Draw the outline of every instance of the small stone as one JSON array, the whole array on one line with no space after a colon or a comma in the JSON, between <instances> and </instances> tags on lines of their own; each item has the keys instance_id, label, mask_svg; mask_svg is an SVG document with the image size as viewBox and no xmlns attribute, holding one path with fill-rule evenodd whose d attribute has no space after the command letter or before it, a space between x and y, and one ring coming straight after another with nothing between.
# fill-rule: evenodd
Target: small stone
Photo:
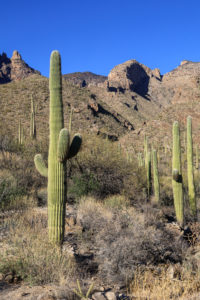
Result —
<instances>
[{"instance_id":1,"label":"small stone","mask_svg":"<svg viewBox=\"0 0 200 300\"><path fill-rule=\"evenodd\" d=\"M7 274L5 277L5 281L9 283L12 283L13 281L13 275L11 274Z\"/></svg>"},{"instance_id":2,"label":"small stone","mask_svg":"<svg viewBox=\"0 0 200 300\"><path fill-rule=\"evenodd\" d=\"M110 291L105 294L105 295L108 300L117 300L117 298L114 292Z\"/></svg>"},{"instance_id":3,"label":"small stone","mask_svg":"<svg viewBox=\"0 0 200 300\"><path fill-rule=\"evenodd\" d=\"M100 292L97 292L93 294L92 297L93 300L105 300L106 299L104 295Z\"/></svg>"},{"instance_id":4,"label":"small stone","mask_svg":"<svg viewBox=\"0 0 200 300\"><path fill-rule=\"evenodd\" d=\"M175 269L174 271L174 266L170 265L167 270L167 275L169 279L174 279Z\"/></svg>"}]
</instances>

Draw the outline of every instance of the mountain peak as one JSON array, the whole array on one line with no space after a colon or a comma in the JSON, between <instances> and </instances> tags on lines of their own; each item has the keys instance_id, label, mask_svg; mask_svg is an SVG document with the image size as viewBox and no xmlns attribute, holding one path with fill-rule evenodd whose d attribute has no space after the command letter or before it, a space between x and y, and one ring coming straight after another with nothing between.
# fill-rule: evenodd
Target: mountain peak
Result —
<instances>
[{"instance_id":1,"label":"mountain peak","mask_svg":"<svg viewBox=\"0 0 200 300\"><path fill-rule=\"evenodd\" d=\"M17 59L22 60L22 58L20 54L17 50L14 50L13 53L11 60L13 60Z\"/></svg>"},{"instance_id":2,"label":"mountain peak","mask_svg":"<svg viewBox=\"0 0 200 300\"><path fill-rule=\"evenodd\" d=\"M20 54L17 50L14 50L11 59L7 57L7 54L3 52L2 55L0 53L0 83L7 83L14 80L20 80L25 78L33 74L36 74L40 75L40 72L35 70L28 65L23 59L22 61L22 57Z\"/></svg>"}]
</instances>

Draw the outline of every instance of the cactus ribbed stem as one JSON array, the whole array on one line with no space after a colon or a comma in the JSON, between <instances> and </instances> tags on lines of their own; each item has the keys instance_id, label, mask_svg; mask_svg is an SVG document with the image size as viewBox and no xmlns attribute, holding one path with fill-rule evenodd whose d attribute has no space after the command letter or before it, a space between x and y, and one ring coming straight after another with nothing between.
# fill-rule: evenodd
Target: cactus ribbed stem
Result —
<instances>
[{"instance_id":1,"label":"cactus ribbed stem","mask_svg":"<svg viewBox=\"0 0 200 300\"><path fill-rule=\"evenodd\" d=\"M193 165L193 151L192 132L192 118L189 116L187 119L187 164L188 182L188 194L189 198L190 210L193 216L196 217L197 213L196 203L195 190L194 182Z\"/></svg>"},{"instance_id":2,"label":"cactus ribbed stem","mask_svg":"<svg viewBox=\"0 0 200 300\"><path fill-rule=\"evenodd\" d=\"M155 150L153 150L153 174L154 184L154 188L155 202L158 203L159 203L160 193L159 177L158 170L158 166L157 151Z\"/></svg>"},{"instance_id":3,"label":"cactus ribbed stem","mask_svg":"<svg viewBox=\"0 0 200 300\"><path fill-rule=\"evenodd\" d=\"M183 225L184 221L184 214L183 195L182 178L181 157L180 135L179 124L176 120L173 125L173 148L172 169L172 184L173 190L174 204L177 221L180 225Z\"/></svg>"}]
</instances>

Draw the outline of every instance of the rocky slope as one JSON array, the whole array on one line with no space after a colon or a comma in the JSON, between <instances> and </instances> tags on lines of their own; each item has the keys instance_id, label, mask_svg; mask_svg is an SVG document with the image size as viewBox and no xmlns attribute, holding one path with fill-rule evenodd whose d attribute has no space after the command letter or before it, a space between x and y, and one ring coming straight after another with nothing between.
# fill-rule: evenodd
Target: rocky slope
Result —
<instances>
[{"instance_id":1,"label":"rocky slope","mask_svg":"<svg viewBox=\"0 0 200 300\"><path fill-rule=\"evenodd\" d=\"M95 74L91 72L76 72L74 73L64 74L63 77L67 82L80 87L91 86L102 86L105 81L106 81L107 77L105 76Z\"/></svg>"},{"instance_id":2,"label":"rocky slope","mask_svg":"<svg viewBox=\"0 0 200 300\"><path fill-rule=\"evenodd\" d=\"M198 107L200 99L200 63L196 63L188 61L184 61L175 69L162 76L158 68L153 70L135 60L130 60L114 67L107 77L98 75L88 72L67 74L63 75L63 97L65 108L65 117L68 121L70 109L74 107L73 125L74 129L80 131L92 131L98 134L106 135L114 140L119 139L128 146L135 145L135 141L140 140L143 142L143 135L146 133L154 138L157 142L161 142L161 137L166 134L171 135L171 129L172 123L175 119L180 120L181 124L185 124L185 117L190 113L194 119L194 130L198 129L198 118L200 114ZM48 125L46 121L48 117L48 79L42 76L39 76L39 72L32 69L24 62L18 52L14 51L11 59L7 58L6 54L0 55L0 83L10 83L0 85L0 95L1 113L0 117L1 131L4 127L3 124L7 124L7 130L16 135L19 120L15 120L17 111L17 118L22 120L26 135L29 135L30 99L30 94L34 95L35 102L38 108L36 119L39 128L38 135L42 137L48 129Z\"/></svg>"}]
</instances>

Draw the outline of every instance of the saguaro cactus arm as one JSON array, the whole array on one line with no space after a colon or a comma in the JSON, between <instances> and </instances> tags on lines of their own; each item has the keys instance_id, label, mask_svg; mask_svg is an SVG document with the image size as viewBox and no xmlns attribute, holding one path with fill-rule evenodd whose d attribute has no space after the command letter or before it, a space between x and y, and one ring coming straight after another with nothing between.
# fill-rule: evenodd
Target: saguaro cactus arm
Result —
<instances>
[{"instance_id":1,"label":"saguaro cactus arm","mask_svg":"<svg viewBox=\"0 0 200 300\"><path fill-rule=\"evenodd\" d=\"M69 151L70 145L70 135L68 130L64 128L60 131L59 135L58 144L58 148L57 152L58 160L61 162L63 162L67 157Z\"/></svg>"},{"instance_id":2,"label":"saguaro cactus arm","mask_svg":"<svg viewBox=\"0 0 200 300\"><path fill-rule=\"evenodd\" d=\"M67 158L69 159L75 156L79 151L81 147L82 142L82 138L80 134L75 134L73 138L72 142L70 146L69 152Z\"/></svg>"},{"instance_id":3,"label":"saguaro cactus arm","mask_svg":"<svg viewBox=\"0 0 200 300\"><path fill-rule=\"evenodd\" d=\"M174 181L179 182L179 171L176 169L175 168L172 172L173 180L176 180Z\"/></svg>"},{"instance_id":4,"label":"saguaro cactus arm","mask_svg":"<svg viewBox=\"0 0 200 300\"><path fill-rule=\"evenodd\" d=\"M36 154L34 158L34 160L35 166L38 171L42 176L47 177L48 177L48 169L45 165L45 163L41 154Z\"/></svg>"}]
</instances>

